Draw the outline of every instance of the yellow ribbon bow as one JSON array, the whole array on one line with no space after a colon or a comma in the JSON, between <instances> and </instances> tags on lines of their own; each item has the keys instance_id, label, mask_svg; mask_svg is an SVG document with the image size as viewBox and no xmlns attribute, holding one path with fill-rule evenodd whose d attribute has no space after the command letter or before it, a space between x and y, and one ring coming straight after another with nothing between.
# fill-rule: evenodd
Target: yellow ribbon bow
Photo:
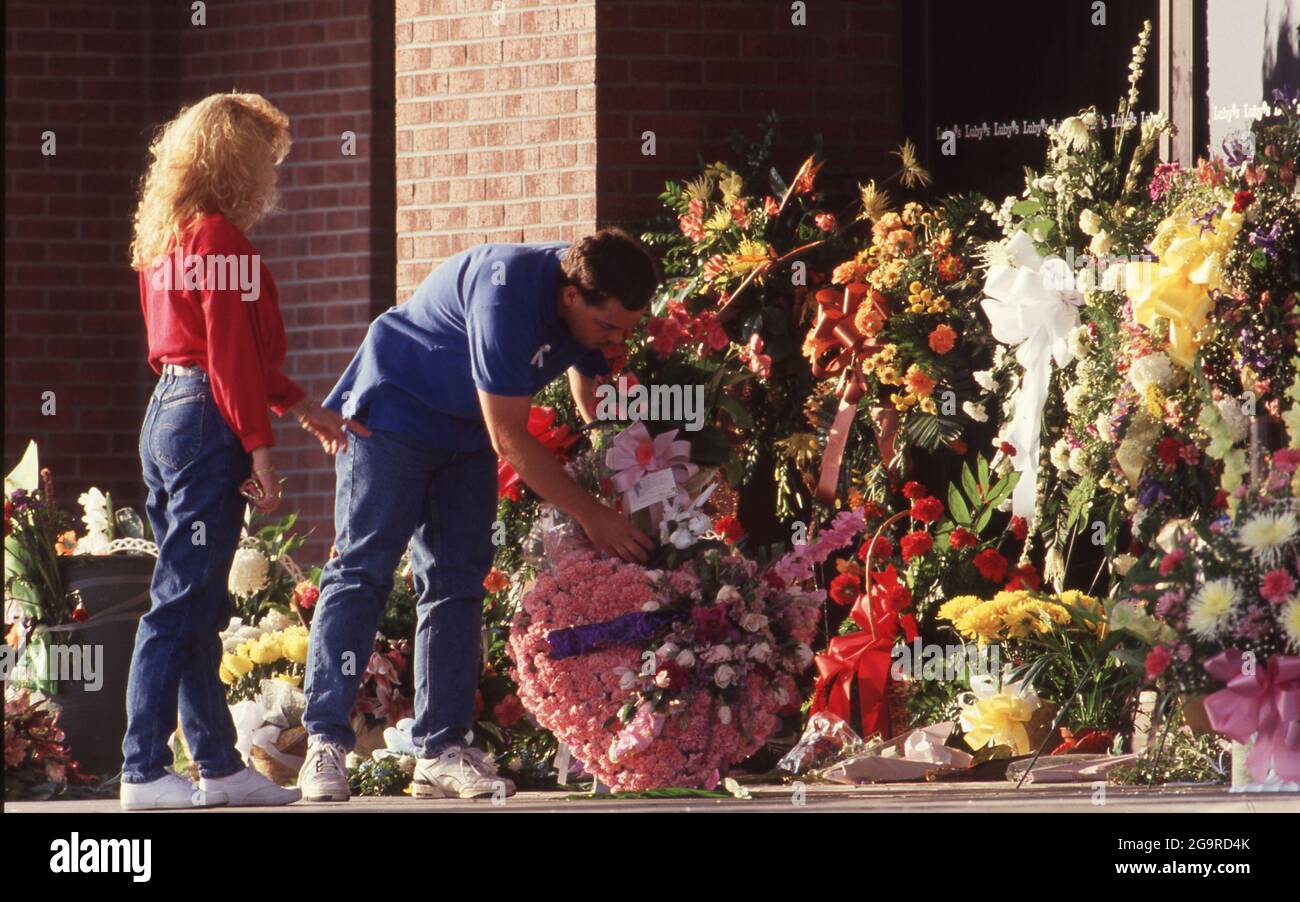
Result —
<instances>
[{"instance_id":1,"label":"yellow ribbon bow","mask_svg":"<svg viewBox=\"0 0 1300 902\"><path fill-rule=\"evenodd\" d=\"M1209 229L1190 219L1169 217L1161 223L1149 247L1159 262L1129 262L1125 268L1125 288L1132 302L1135 321L1149 329L1156 328L1158 319L1163 318L1169 322L1169 357L1183 368L1190 367L1200 343L1197 335L1205 326L1213 306L1211 291L1223 289L1222 264L1243 223L1242 213L1224 212Z\"/></svg>"}]
</instances>

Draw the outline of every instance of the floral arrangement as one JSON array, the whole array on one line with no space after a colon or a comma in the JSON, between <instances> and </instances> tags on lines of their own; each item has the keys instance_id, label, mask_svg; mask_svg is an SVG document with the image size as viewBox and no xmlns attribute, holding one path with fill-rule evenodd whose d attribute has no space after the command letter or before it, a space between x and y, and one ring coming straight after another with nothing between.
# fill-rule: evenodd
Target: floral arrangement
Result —
<instances>
[{"instance_id":1,"label":"floral arrangement","mask_svg":"<svg viewBox=\"0 0 1300 902\"><path fill-rule=\"evenodd\" d=\"M256 697L263 679L278 679L296 687L301 686L308 645L308 628L300 624L296 624L280 611L271 611L255 626L244 624L240 618L233 618L226 630L222 632L223 653L219 673L222 682L227 685L227 699L229 704Z\"/></svg>"},{"instance_id":2,"label":"floral arrangement","mask_svg":"<svg viewBox=\"0 0 1300 902\"><path fill-rule=\"evenodd\" d=\"M781 715L798 710L799 696L794 678L809 667L823 592L802 589L814 566L851 540L862 524L860 515L847 514L815 541L797 547L763 571L718 533L701 507L713 488L698 486L688 447L674 449L670 432L653 439L640 423L615 435L605 448L585 455L570 468L581 480L610 492L626 491L653 459L659 472L676 471L680 495L669 498L660 514L660 534L666 541L648 567L600 557L572 526L551 513L539 520L536 531L545 551L545 563L531 583L521 586L509 640L522 705L576 755L586 770L617 790L635 791L668 786L715 787L728 768L756 752L779 725Z\"/></svg>"},{"instance_id":3,"label":"floral arrangement","mask_svg":"<svg viewBox=\"0 0 1300 902\"><path fill-rule=\"evenodd\" d=\"M944 603L937 614L960 636L981 646L996 644L1000 658L1008 664L1010 673L1055 707L1065 709L1062 719L1068 732L1092 735L1092 742L1108 748L1116 735L1128 729L1135 678L1125 661L1111 652L1123 643L1102 600L1076 590L1066 590L1058 594L1023 589L998 592L990 600L975 596L957 596Z\"/></svg>"},{"instance_id":4,"label":"floral arrangement","mask_svg":"<svg viewBox=\"0 0 1300 902\"><path fill-rule=\"evenodd\" d=\"M1145 455L1158 439L1163 408L1153 403L1152 389L1167 393L1174 385L1173 371L1162 340L1144 327L1125 291L1131 261L1149 257L1146 246L1163 209L1143 193L1157 143L1170 125L1160 113L1137 119L1138 87L1150 41L1150 23L1146 23L1132 54L1129 93L1120 100L1113 143L1102 139L1103 117L1092 107L1049 130L1046 172L1028 172L1022 198L1007 197L997 215L1006 237L984 250L988 265L983 306L995 338L1007 349L996 354L993 369L983 380L1001 400L1003 416L994 465L1023 473L1011 509L1037 528L1050 563L1045 576L1059 586L1081 533L1110 560L1120 545L1120 524L1134 504ZM1176 460L1195 459L1182 442L1167 451ZM1042 451L1047 449L1051 467L1039 466ZM1191 503L1201 501L1193 490L1183 496Z\"/></svg>"},{"instance_id":5,"label":"floral arrangement","mask_svg":"<svg viewBox=\"0 0 1300 902\"><path fill-rule=\"evenodd\" d=\"M877 442L863 443L850 458L850 470L860 490L872 482L873 465L903 473L902 456L912 446L931 452L945 445L963 452L966 426L987 422L989 414L977 400L980 390L972 380L977 361L987 356L988 336L982 319L968 315L980 283L974 277L974 247L995 233L992 219L977 198L953 198L931 209L910 201L898 212L888 211L889 198L872 183L861 187L859 220L871 223L869 243L832 269L828 284L808 300L814 312L801 349L818 383L805 411L816 433L826 435L826 456L819 478L817 497L830 504L840 492L839 466L855 424L871 427Z\"/></svg>"},{"instance_id":6,"label":"floral arrangement","mask_svg":"<svg viewBox=\"0 0 1300 902\"><path fill-rule=\"evenodd\" d=\"M64 743L64 735L58 724L58 712L50 710L48 700L32 701L30 691L24 688L6 697L4 704L4 777L6 801L36 797L47 797L62 788L94 780L81 775Z\"/></svg>"}]
</instances>

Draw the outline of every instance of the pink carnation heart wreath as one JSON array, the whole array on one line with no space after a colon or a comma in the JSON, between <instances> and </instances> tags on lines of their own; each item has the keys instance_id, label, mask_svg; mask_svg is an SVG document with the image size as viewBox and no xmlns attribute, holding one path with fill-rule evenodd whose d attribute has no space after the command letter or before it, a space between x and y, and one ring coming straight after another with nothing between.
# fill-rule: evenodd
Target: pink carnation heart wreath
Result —
<instances>
[{"instance_id":1,"label":"pink carnation heart wreath","mask_svg":"<svg viewBox=\"0 0 1300 902\"><path fill-rule=\"evenodd\" d=\"M658 596L649 572L642 567L600 557L588 547L566 549L550 560L550 569L540 575L524 595L512 626L510 644L521 701L539 723L569 747L587 769L615 791L637 791L668 786L712 788L729 768L756 753L781 723L777 712L797 695L794 681L787 673L775 672L765 677L750 667L738 685L737 700L723 709L710 687L691 683L675 697L667 712L635 719L648 729L640 741L614 749L626 727L617 716L629 701L637 699L636 691L623 688L626 673L638 673L647 641L592 650L560 659L553 658L549 633L642 612ZM790 605L791 633L804 642L816 623L808 605Z\"/></svg>"}]
</instances>

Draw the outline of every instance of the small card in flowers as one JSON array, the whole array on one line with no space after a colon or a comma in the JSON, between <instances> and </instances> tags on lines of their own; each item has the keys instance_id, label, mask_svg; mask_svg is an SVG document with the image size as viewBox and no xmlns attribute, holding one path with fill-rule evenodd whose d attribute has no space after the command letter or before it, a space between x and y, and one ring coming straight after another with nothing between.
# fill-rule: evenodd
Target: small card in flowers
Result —
<instances>
[{"instance_id":1,"label":"small card in flowers","mask_svg":"<svg viewBox=\"0 0 1300 902\"><path fill-rule=\"evenodd\" d=\"M674 497L677 492L676 478L671 468L648 472L636 482L628 493L627 499L630 511L634 512Z\"/></svg>"}]
</instances>

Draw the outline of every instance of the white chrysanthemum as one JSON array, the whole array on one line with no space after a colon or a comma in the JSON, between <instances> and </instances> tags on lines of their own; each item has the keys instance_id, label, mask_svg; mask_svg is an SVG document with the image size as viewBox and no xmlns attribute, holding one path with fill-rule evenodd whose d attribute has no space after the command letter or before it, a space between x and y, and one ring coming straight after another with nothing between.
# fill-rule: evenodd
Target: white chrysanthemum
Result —
<instances>
[{"instance_id":1,"label":"white chrysanthemum","mask_svg":"<svg viewBox=\"0 0 1300 902\"><path fill-rule=\"evenodd\" d=\"M1188 609L1188 628L1197 635L1206 639L1212 639L1221 634L1226 630L1241 600L1240 592L1230 578L1225 577L1209 581L1197 591L1190 601Z\"/></svg>"},{"instance_id":2,"label":"white chrysanthemum","mask_svg":"<svg viewBox=\"0 0 1300 902\"><path fill-rule=\"evenodd\" d=\"M1067 411L1073 415L1077 415L1083 400L1084 389L1081 384L1076 383L1065 391L1063 398Z\"/></svg>"},{"instance_id":3,"label":"white chrysanthemum","mask_svg":"<svg viewBox=\"0 0 1300 902\"><path fill-rule=\"evenodd\" d=\"M1067 337L1067 344L1072 355L1076 358L1082 358L1087 356L1087 349L1090 332L1087 326L1078 326L1071 330ZM1092 271L1086 268L1080 272L1080 276Z\"/></svg>"},{"instance_id":4,"label":"white chrysanthemum","mask_svg":"<svg viewBox=\"0 0 1300 902\"><path fill-rule=\"evenodd\" d=\"M1113 245L1113 241L1109 234L1104 230L1093 236L1089 246L1090 252L1095 256L1103 256L1109 253Z\"/></svg>"},{"instance_id":5,"label":"white chrysanthemum","mask_svg":"<svg viewBox=\"0 0 1300 902\"><path fill-rule=\"evenodd\" d=\"M1248 431L1248 420L1241 410L1238 402L1235 398L1225 397L1214 405L1227 430L1227 435L1235 442L1245 439Z\"/></svg>"},{"instance_id":6,"label":"white chrysanthemum","mask_svg":"<svg viewBox=\"0 0 1300 902\"><path fill-rule=\"evenodd\" d=\"M991 371L987 370L973 372L973 379L980 388L988 392L996 391L997 387L997 382ZM1296 409L1300 409L1299 405Z\"/></svg>"},{"instance_id":7,"label":"white chrysanthemum","mask_svg":"<svg viewBox=\"0 0 1300 902\"><path fill-rule=\"evenodd\" d=\"M1279 614L1279 620L1288 644L1292 650L1300 651L1300 594L1288 600L1282 608Z\"/></svg>"},{"instance_id":8,"label":"white chrysanthemum","mask_svg":"<svg viewBox=\"0 0 1300 902\"><path fill-rule=\"evenodd\" d=\"M1173 386L1175 379L1175 372L1169 357L1160 351L1137 358L1132 363L1128 374L1130 382L1141 397L1145 397L1148 388L1153 385L1162 391L1166 391Z\"/></svg>"},{"instance_id":9,"label":"white chrysanthemum","mask_svg":"<svg viewBox=\"0 0 1300 902\"><path fill-rule=\"evenodd\" d=\"M111 514L107 496L97 488L92 487L79 496L78 500L83 508L83 515L82 520L86 527L86 532L90 535L102 535L106 537L111 536Z\"/></svg>"},{"instance_id":10,"label":"white chrysanthemum","mask_svg":"<svg viewBox=\"0 0 1300 902\"><path fill-rule=\"evenodd\" d=\"M978 423L984 423L988 421L988 415L983 405L967 401L962 403L962 410L969 418Z\"/></svg>"},{"instance_id":11,"label":"white chrysanthemum","mask_svg":"<svg viewBox=\"0 0 1300 902\"><path fill-rule=\"evenodd\" d=\"M1086 451L1081 447L1077 447L1070 450L1067 465L1070 471L1082 477L1088 476L1091 472L1088 462Z\"/></svg>"},{"instance_id":12,"label":"white chrysanthemum","mask_svg":"<svg viewBox=\"0 0 1300 902\"><path fill-rule=\"evenodd\" d=\"M1052 447L1050 451L1050 458L1051 462L1056 469L1063 472L1069 470L1070 449L1069 442L1064 438L1060 438Z\"/></svg>"},{"instance_id":13,"label":"white chrysanthemum","mask_svg":"<svg viewBox=\"0 0 1300 902\"><path fill-rule=\"evenodd\" d=\"M1101 218L1097 213L1090 209L1086 209L1080 213L1079 222L1080 231L1089 236L1094 236L1100 232L1102 228L1102 223Z\"/></svg>"},{"instance_id":14,"label":"white chrysanthemum","mask_svg":"<svg viewBox=\"0 0 1300 902\"><path fill-rule=\"evenodd\" d=\"M295 623L288 615L277 609L271 609L261 620L258 625L263 630L274 632L284 630Z\"/></svg>"},{"instance_id":15,"label":"white chrysanthemum","mask_svg":"<svg viewBox=\"0 0 1300 902\"><path fill-rule=\"evenodd\" d=\"M1116 574L1122 577L1126 575L1137 562L1137 558L1131 554L1123 553L1116 556L1112 562L1112 566Z\"/></svg>"},{"instance_id":16,"label":"white chrysanthemum","mask_svg":"<svg viewBox=\"0 0 1300 902\"><path fill-rule=\"evenodd\" d=\"M1109 442L1115 442L1115 437L1111 429L1111 425L1110 416L1108 411L1102 411L1095 419L1094 424L1098 432L1099 437Z\"/></svg>"},{"instance_id":17,"label":"white chrysanthemum","mask_svg":"<svg viewBox=\"0 0 1300 902\"><path fill-rule=\"evenodd\" d=\"M1253 516L1240 527L1238 534L1238 542L1241 547L1252 554L1257 561L1270 565L1276 562L1285 547L1295 539L1300 524L1294 512L1286 511L1279 513L1262 512Z\"/></svg>"},{"instance_id":18,"label":"white chrysanthemum","mask_svg":"<svg viewBox=\"0 0 1300 902\"><path fill-rule=\"evenodd\" d=\"M256 548L241 548L236 551L229 575L228 586L231 593L242 598L252 597L266 587L269 581L270 564L266 556Z\"/></svg>"}]
</instances>

